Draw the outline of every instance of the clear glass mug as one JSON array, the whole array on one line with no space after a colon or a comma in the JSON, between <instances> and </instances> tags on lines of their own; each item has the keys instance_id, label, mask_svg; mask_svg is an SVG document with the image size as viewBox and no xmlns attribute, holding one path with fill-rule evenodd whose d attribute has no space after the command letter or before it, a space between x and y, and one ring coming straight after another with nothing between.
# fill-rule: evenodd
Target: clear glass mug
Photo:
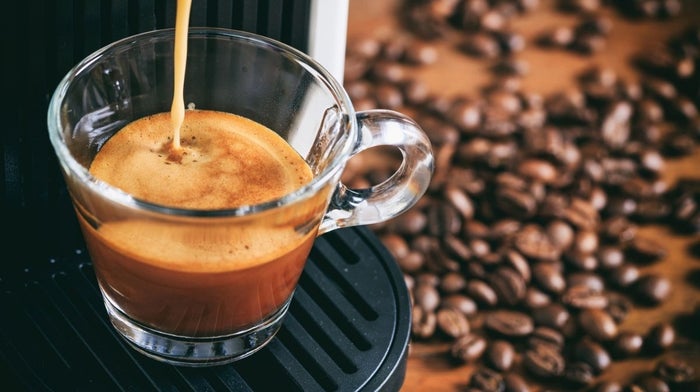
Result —
<instances>
[{"instance_id":1,"label":"clear glass mug","mask_svg":"<svg viewBox=\"0 0 700 392\"><path fill-rule=\"evenodd\" d=\"M426 192L433 170L433 158L429 140L416 123L398 112L382 110L355 112L346 92L334 78L310 57L284 44L253 34L225 29L191 28L189 34L184 99L198 108L227 112L250 118L277 132L309 163L314 179L302 188L273 201L224 210L192 210L168 207L141 200L92 176L87 169L102 144L126 124L148 115L170 111L172 101L174 29L158 30L129 37L102 48L79 63L60 82L50 102L48 113L49 137L59 161L113 326L135 349L153 358L178 365L203 366L230 362L252 354L270 341L280 327L315 237L338 228L383 222L407 210ZM346 161L363 150L380 145L396 147L404 157L399 169L386 181L362 190L346 188L340 180ZM225 251L242 236L251 239L254 255Z\"/></svg>"}]
</instances>

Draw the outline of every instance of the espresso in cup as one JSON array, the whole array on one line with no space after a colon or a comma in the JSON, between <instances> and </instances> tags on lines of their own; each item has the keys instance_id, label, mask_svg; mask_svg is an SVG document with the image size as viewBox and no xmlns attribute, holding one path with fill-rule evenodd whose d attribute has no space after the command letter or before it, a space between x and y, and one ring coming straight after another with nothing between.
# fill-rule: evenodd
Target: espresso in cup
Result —
<instances>
[{"instance_id":1,"label":"espresso in cup","mask_svg":"<svg viewBox=\"0 0 700 392\"><path fill-rule=\"evenodd\" d=\"M298 229L319 221L324 209L323 200L312 198L296 207L309 210L298 216L307 218L277 225L251 220L243 225L220 224L216 220L207 225L189 225L185 222L171 223L128 218L107 221L95 228L80 214L82 226L104 294L122 311L141 323L167 333L190 336L216 336L254 325L281 308L291 296L317 231ZM181 149L172 151L171 113L161 113L134 121L113 135L97 153L90 167L90 174L142 200L160 205L198 210L229 209L272 201L298 189L312 180L312 172L305 160L275 132L249 119L229 113L205 110L188 110L180 132Z\"/></svg>"}]
</instances>

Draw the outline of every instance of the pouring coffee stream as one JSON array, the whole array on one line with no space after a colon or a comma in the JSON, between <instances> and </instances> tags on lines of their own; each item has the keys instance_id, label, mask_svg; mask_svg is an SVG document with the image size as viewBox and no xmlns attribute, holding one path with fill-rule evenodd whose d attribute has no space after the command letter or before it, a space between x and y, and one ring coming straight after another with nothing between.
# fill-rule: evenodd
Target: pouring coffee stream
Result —
<instances>
[{"instance_id":1,"label":"pouring coffee stream","mask_svg":"<svg viewBox=\"0 0 700 392\"><path fill-rule=\"evenodd\" d=\"M171 143L166 144L166 148L169 160L178 162L182 159L183 149L180 142L180 132L185 116L184 93L184 83L186 66L188 25L192 0L178 0L177 4L175 34L174 61L174 81L173 98L171 108L171 119L173 130L173 137Z\"/></svg>"}]
</instances>

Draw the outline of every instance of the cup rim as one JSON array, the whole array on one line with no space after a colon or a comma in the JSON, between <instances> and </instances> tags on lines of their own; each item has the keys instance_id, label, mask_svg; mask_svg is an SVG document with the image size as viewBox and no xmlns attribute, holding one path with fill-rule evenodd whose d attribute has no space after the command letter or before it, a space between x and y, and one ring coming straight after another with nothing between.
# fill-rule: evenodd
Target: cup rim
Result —
<instances>
[{"instance_id":1,"label":"cup rim","mask_svg":"<svg viewBox=\"0 0 700 392\"><path fill-rule=\"evenodd\" d=\"M75 177L94 191L98 191L107 199L126 206L162 214L193 217L229 217L250 215L289 205L312 196L329 182L338 170L342 170L345 162L352 153L358 129L355 111L345 89L322 65L305 53L291 46L268 37L240 30L215 27L189 27L188 38L197 37L215 37L245 41L249 44L282 53L286 56L303 65L304 69L325 87L335 99L343 118L343 125L348 133L348 142L343 144L343 148L329 164L307 184L281 197L266 202L223 209L190 209L163 205L138 198L92 175L89 170L77 161L70 152L62 137L61 116L61 107L71 81L110 51L133 44L138 41L174 38L175 28L156 29L128 36L101 47L84 58L69 70L59 83L51 97L48 108L47 118L49 137L65 173Z\"/></svg>"}]
</instances>

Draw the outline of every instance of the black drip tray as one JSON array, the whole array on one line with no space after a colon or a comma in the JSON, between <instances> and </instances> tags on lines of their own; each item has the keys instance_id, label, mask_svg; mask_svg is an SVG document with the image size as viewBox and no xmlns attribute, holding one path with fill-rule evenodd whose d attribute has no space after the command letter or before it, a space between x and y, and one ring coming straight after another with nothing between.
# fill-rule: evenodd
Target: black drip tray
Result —
<instances>
[{"instance_id":1,"label":"black drip tray","mask_svg":"<svg viewBox=\"0 0 700 392\"><path fill-rule=\"evenodd\" d=\"M368 228L350 228L335 231L320 237L315 244L282 328L270 344L254 355L233 364L209 368L182 368L156 362L134 351L114 331L107 317L88 256L81 251L68 258L48 260L45 265L16 274L0 274L0 312L0 382L3 390L110 391L397 391L403 385L410 329L410 311L409 298L400 270L376 236ZM3 260L8 263L22 260Z\"/></svg>"}]
</instances>

